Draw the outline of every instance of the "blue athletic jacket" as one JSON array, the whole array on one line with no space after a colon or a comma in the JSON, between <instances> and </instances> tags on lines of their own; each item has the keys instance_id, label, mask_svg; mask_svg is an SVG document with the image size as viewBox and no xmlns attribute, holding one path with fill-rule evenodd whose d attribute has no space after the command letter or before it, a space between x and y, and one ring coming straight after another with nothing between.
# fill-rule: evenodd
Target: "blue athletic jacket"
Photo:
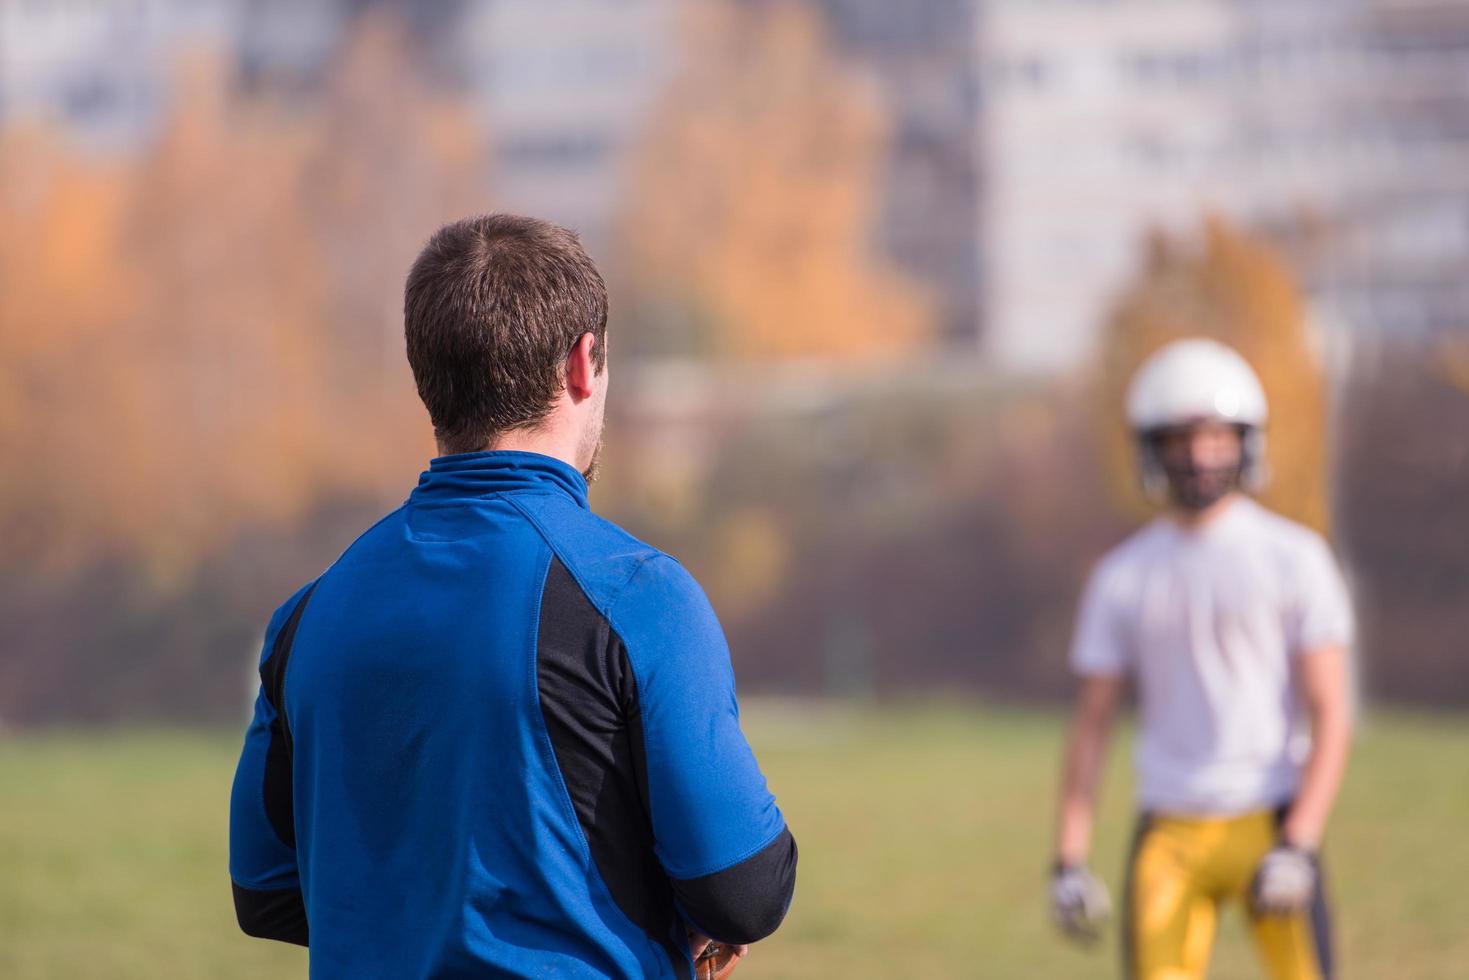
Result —
<instances>
[{"instance_id":1,"label":"blue athletic jacket","mask_svg":"<svg viewBox=\"0 0 1469 980\"><path fill-rule=\"evenodd\" d=\"M783 918L794 888L796 847L739 726L732 671L722 629L701 589L678 563L590 512L581 474L558 460L528 452L482 452L435 458L406 503L367 531L326 572L280 606L269 623L261 659L261 687L235 778L230 819L230 869L239 921L248 934L309 944L312 976L353 978L546 977L691 977L683 922L726 943L752 942L772 932Z\"/></svg>"}]
</instances>

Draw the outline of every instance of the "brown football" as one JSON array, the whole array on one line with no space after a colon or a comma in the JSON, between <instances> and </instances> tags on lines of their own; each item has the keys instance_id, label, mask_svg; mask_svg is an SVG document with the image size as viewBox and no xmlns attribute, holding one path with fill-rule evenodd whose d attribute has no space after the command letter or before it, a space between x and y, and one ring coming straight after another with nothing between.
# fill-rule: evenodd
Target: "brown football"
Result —
<instances>
[{"instance_id":1,"label":"brown football","mask_svg":"<svg viewBox=\"0 0 1469 980\"><path fill-rule=\"evenodd\" d=\"M711 942L695 963L695 975L698 980L723 980L733 973L737 965L739 958L732 948Z\"/></svg>"}]
</instances>

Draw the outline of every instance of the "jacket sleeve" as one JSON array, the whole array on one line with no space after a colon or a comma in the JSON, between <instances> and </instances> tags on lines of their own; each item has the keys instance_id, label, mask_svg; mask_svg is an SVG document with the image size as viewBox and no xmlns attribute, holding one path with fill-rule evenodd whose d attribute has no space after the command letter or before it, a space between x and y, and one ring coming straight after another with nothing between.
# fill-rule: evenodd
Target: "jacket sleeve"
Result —
<instances>
[{"instance_id":1,"label":"jacket sleeve","mask_svg":"<svg viewBox=\"0 0 1469 980\"><path fill-rule=\"evenodd\" d=\"M754 942L774 932L784 918L794 891L797 848L741 729L728 648L720 625L702 590L676 561L661 555L644 562L613 607L612 622L625 643L636 685L647 796L656 854L671 883L680 911L692 926L717 941L734 944Z\"/></svg>"},{"instance_id":2,"label":"jacket sleeve","mask_svg":"<svg viewBox=\"0 0 1469 980\"><path fill-rule=\"evenodd\" d=\"M291 755L288 730L280 710L280 690L290 643L309 592L309 585L276 611L267 629L261 660L261 683L233 783L230 810L229 869L236 912L240 928L250 936L307 945L308 929L296 858L291 783Z\"/></svg>"}]
</instances>

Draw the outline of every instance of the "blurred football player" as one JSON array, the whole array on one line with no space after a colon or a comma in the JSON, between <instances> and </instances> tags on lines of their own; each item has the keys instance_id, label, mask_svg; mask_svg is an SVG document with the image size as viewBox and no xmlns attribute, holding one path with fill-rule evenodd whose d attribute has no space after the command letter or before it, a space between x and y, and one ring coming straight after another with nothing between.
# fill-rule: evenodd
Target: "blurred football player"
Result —
<instances>
[{"instance_id":1,"label":"blurred football player","mask_svg":"<svg viewBox=\"0 0 1469 980\"><path fill-rule=\"evenodd\" d=\"M1051 894L1054 917L1068 935L1084 941L1098 936L1112 905L1105 887L1087 868L1098 783L1113 718L1128 679L1136 683L1139 717L1136 759L1139 813L1121 905L1125 976L1155 980L1205 977L1220 907L1237 901L1243 907L1266 970L1277 980L1331 977L1328 913L1318 851L1349 753L1351 717L1347 653L1353 630L1348 592L1328 546L1318 534L1265 509L1246 494L1264 483L1266 399L1255 373L1236 352L1214 341L1193 339L1167 345L1145 363L1131 383L1127 406L1146 490L1168 506L1165 512L1104 557L1093 572L1081 603L1070 660L1081 682L1065 758Z\"/></svg>"}]
</instances>

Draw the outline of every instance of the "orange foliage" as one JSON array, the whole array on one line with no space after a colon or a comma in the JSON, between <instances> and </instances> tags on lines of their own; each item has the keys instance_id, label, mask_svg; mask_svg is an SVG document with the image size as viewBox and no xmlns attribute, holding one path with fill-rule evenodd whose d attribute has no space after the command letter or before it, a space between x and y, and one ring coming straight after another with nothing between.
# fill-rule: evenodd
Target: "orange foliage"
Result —
<instances>
[{"instance_id":1,"label":"orange foliage","mask_svg":"<svg viewBox=\"0 0 1469 980\"><path fill-rule=\"evenodd\" d=\"M658 320L661 307L684 331L690 323L707 327L705 346L716 353L755 360L806 357L868 362L912 350L931 332L931 306L915 285L874 258L869 247L888 125L873 96L829 53L821 22L808 4L742 4L724 0L702 0L689 8L684 63L655 119L636 170L627 225L626 253L642 317Z\"/></svg>"},{"instance_id":2,"label":"orange foliage","mask_svg":"<svg viewBox=\"0 0 1469 980\"><path fill-rule=\"evenodd\" d=\"M403 356L400 283L421 241L439 222L478 209L484 169L461 112L418 81L405 52L404 34L391 22L367 16L350 39L319 97L302 106L236 91L228 64L206 52L180 64L179 101L159 140L137 159L105 161L84 158L44 132L0 132L0 442L8 462L0 476L0 531L9 561L59 575L111 551L135 554L162 584L180 580L194 558L251 522L291 522L324 493L399 495L433 447Z\"/></svg>"},{"instance_id":3,"label":"orange foliage","mask_svg":"<svg viewBox=\"0 0 1469 980\"><path fill-rule=\"evenodd\" d=\"M1462 392L1469 394L1469 338L1455 335L1442 339L1437 345L1441 373Z\"/></svg>"},{"instance_id":4,"label":"orange foliage","mask_svg":"<svg viewBox=\"0 0 1469 980\"><path fill-rule=\"evenodd\" d=\"M1121 415L1126 387L1135 369L1157 348L1175 339L1192 336L1212 337L1232 346L1249 361L1261 379L1269 403L1268 452L1271 480L1261 499L1280 513L1322 530L1329 524L1329 494L1326 461L1326 408L1324 382L1310 343L1302 298L1286 264L1275 251L1215 218L1206 223L1202 248L1194 249L1160 234L1153 236L1145 268L1117 305L1102 341L1101 358L1107 452L1112 487L1127 509L1140 514L1145 506L1138 490L1133 445Z\"/></svg>"}]
</instances>

